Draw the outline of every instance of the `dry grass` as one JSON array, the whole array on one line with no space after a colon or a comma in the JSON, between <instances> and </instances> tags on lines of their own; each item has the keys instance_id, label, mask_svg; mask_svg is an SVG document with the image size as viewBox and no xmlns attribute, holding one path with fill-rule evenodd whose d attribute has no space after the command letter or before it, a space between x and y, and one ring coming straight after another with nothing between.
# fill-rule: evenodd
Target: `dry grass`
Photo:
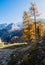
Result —
<instances>
[{"instance_id":1,"label":"dry grass","mask_svg":"<svg viewBox=\"0 0 45 65\"><path fill-rule=\"evenodd\" d=\"M2 43L0 43L0 48L3 48L4 46L4 44Z\"/></svg>"},{"instance_id":2,"label":"dry grass","mask_svg":"<svg viewBox=\"0 0 45 65\"><path fill-rule=\"evenodd\" d=\"M27 45L27 43L19 43L9 44L5 44L5 45L1 43L0 46L0 48L12 48L12 49L17 47L21 47Z\"/></svg>"}]
</instances>

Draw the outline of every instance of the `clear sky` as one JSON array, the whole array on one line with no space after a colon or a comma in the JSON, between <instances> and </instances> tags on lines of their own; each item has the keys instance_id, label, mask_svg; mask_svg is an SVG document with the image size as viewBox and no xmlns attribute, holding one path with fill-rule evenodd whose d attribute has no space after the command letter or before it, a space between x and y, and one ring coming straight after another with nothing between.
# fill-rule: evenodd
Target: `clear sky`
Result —
<instances>
[{"instance_id":1,"label":"clear sky","mask_svg":"<svg viewBox=\"0 0 45 65\"><path fill-rule=\"evenodd\" d=\"M35 2L38 8L40 14L40 18L45 18L45 0L0 0L0 23L7 23L14 22L15 23L22 22L23 18L22 20L23 14L23 13L26 9L28 11L30 7L30 3L33 2Z\"/></svg>"}]
</instances>

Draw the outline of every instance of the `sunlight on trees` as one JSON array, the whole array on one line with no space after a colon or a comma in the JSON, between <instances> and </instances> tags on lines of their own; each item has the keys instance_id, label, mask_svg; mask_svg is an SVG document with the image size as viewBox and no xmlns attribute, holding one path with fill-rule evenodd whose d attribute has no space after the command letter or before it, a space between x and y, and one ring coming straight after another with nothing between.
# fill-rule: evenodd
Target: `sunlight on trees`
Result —
<instances>
[{"instance_id":1,"label":"sunlight on trees","mask_svg":"<svg viewBox=\"0 0 45 65\"><path fill-rule=\"evenodd\" d=\"M37 41L37 39L39 39L43 37L44 30L43 26L44 28L44 23L43 22L39 20L38 22L36 19L36 17L40 15L39 14L36 6L34 3L31 3L31 8L30 6L29 12L25 11L24 10L23 23L23 39L24 39L29 42L31 42L33 40ZM33 19L30 17L35 17Z\"/></svg>"}]
</instances>

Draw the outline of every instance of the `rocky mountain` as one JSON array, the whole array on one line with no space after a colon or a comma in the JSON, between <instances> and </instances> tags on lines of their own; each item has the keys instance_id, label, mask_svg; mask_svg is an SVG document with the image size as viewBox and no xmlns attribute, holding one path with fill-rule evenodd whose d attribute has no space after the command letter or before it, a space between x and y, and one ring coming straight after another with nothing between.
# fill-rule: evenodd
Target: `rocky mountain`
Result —
<instances>
[{"instance_id":1,"label":"rocky mountain","mask_svg":"<svg viewBox=\"0 0 45 65\"><path fill-rule=\"evenodd\" d=\"M3 42L11 42L9 41L13 38L11 37L17 36L19 38L22 36L21 29L22 31L21 27L13 23L11 23L6 25L4 24L0 24L0 26L2 25L4 26L2 28L0 27L0 38L1 38Z\"/></svg>"},{"instance_id":2,"label":"rocky mountain","mask_svg":"<svg viewBox=\"0 0 45 65\"><path fill-rule=\"evenodd\" d=\"M4 29L11 31L18 30L20 30L20 27L13 23L11 23L7 25Z\"/></svg>"}]
</instances>

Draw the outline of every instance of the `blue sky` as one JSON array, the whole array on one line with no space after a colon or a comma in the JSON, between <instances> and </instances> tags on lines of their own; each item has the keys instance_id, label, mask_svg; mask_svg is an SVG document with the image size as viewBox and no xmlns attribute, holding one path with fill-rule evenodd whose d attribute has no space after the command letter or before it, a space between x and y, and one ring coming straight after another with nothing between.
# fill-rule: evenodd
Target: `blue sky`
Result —
<instances>
[{"instance_id":1,"label":"blue sky","mask_svg":"<svg viewBox=\"0 0 45 65\"><path fill-rule=\"evenodd\" d=\"M23 13L26 9L28 11L30 7L30 3L33 2L35 2L38 8L40 14L40 18L45 18L45 0L0 0L0 23L12 23L10 22L18 23L23 21L23 17L22 19L23 15Z\"/></svg>"}]
</instances>

